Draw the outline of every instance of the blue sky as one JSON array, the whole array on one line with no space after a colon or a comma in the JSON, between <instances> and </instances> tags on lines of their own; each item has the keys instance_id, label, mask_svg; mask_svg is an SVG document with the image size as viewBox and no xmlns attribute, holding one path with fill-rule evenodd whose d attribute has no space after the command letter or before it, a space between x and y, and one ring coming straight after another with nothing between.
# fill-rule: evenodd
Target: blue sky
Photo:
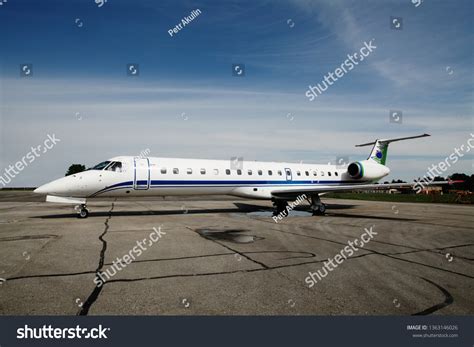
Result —
<instances>
[{"instance_id":1,"label":"blue sky","mask_svg":"<svg viewBox=\"0 0 474 347\"><path fill-rule=\"evenodd\" d=\"M355 144L379 138L430 133L432 138L391 145L387 164L393 169L390 178L411 179L423 175L429 166L442 160L469 138L473 128L473 58L472 1L424 1L417 8L411 0L323 1L298 0L282 1L133 1L109 0L99 8L94 0L44 1L9 0L0 7L0 83L1 169L15 162L52 133L62 140L57 147L39 158L14 179L13 186L36 185L62 175L71 163L92 164L116 155L136 155L148 147L152 156L228 159L233 156L242 156L246 159L319 163L333 162L337 156L349 156L354 160L366 158L370 148L354 148ZM373 53L311 103L304 95L309 85L317 83L372 38L377 48ZM172 38L167 32L196 8L202 13ZM447 174L454 172L472 173L472 155L466 155ZM390 109L403 110L403 124L388 123ZM21 63L33 63L33 77L19 77ZM231 65L245 63L245 77L232 77ZM403 17L403 30L390 30L390 16ZM126 76L126 66L138 62L141 74L137 77Z\"/></svg>"}]
</instances>

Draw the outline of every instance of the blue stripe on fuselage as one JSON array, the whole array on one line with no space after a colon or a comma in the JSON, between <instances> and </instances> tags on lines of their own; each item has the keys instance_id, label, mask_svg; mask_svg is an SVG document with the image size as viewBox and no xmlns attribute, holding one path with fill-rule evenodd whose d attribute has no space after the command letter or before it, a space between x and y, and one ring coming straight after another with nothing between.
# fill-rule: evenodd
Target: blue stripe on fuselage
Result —
<instances>
[{"instance_id":1,"label":"blue stripe on fuselage","mask_svg":"<svg viewBox=\"0 0 474 347\"><path fill-rule=\"evenodd\" d=\"M318 180L310 181L312 180L304 181L288 181L282 180L278 181L254 180L229 180L227 181L223 180L219 181L215 180L152 180L149 188L158 188L162 187L167 188L194 187L211 187L220 186L224 187L229 186L238 186L242 187L249 186L281 186L296 185L294 186L303 185L338 185L348 183L365 183L365 181L324 181ZM125 182L122 182L102 189L89 196L93 197L99 194L113 190L129 188L133 188L133 181L129 181ZM136 185L147 185L147 180L139 180Z\"/></svg>"}]
</instances>

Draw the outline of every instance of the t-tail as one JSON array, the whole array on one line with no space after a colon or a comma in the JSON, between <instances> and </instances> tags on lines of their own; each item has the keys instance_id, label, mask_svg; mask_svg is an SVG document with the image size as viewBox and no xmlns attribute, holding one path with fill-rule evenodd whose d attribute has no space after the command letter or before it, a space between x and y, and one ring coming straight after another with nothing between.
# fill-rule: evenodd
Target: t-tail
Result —
<instances>
[{"instance_id":1,"label":"t-tail","mask_svg":"<svg viewBox=\"0 0 474 347\"><path fill-rule=\"evenodd\" d=\"M388 145L392 142L396 142L397 141L413 139L430 136L429 134L418 135L414 136L397 138L391 139L379 139L372 142L356 145L356 147L361 147L366 146L373 145L372 150L367 160L375 162L379 164L385 165L387 158Z\"/></svg>"}]
</instances>

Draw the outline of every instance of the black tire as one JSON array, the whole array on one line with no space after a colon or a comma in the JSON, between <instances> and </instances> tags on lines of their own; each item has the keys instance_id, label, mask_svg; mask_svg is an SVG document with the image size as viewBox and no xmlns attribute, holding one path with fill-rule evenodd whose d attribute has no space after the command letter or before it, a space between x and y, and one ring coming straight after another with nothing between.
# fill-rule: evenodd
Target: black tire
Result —
<instances>
[{"instance_id":1,"label":"black tire","mask_svg":"<svg viewBox=\"0 0 474 347\"><path fill-rule=\"evenodd\" d=\"M324 214L326 210L326 206L325 204L321 204L320 206L319 204L318 210L320 214Z\"/></svg>"},{"instance_id":2,"label":"black tire","mask_svg":"<svg viewBox=\"0 0 474 347\"><path fill-rule=\"evenodd\" d=\"M313 208L312 214L313 216L317 216L324 215L326 210L326 206L324 204L320 204L322 205L318 205L314 210Z\"/></svg>"},{"instance_id":3,"label":"black tire","mask_svg":"<svg viewBox=\"0 0 474 347\"><path fill-rule=\"evenodd\" d=\"M87 218L89 213L89 212L86 208L82 208L79 213L78 216L78 218Z\"/></svg>"}]
</instances>

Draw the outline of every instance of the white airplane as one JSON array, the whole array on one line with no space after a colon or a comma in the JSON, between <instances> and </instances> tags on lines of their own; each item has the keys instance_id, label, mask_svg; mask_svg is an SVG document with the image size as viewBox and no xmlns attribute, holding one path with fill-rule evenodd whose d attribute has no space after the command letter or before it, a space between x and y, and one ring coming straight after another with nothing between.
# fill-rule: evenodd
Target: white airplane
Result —
<instances>
[{"instance_id":1,"label":"white airplane","mask_svg":"<svg viewBox=\"0 0 474 347\"><path fill-rule=\"evenodd\" d=\"M33 192L47 195L46 201L51 202L76 204L79 208L79 218L86 218L88 214L85 200L98 197L198 195L230 195L247 198L272 200L275 207L275 215L286 211L288 201L293 201L304 195L310 203L313 214L323 215L326 209L325 204L321 202L320 195L330 192L383 189L413 187L416 183L375 184L379 180L390 173L390 169L385 166L388 146L392 142L430 136L425 134L416 136L380 140L355 146L357 147L374 145L368 159L344 165L325 165L277 162L240 161L166 158L121 156L109 159L85 171L58 179L37 188ZM447 184L452 182L443 181L432 184Z\"/></svg>"}]
</instances>

